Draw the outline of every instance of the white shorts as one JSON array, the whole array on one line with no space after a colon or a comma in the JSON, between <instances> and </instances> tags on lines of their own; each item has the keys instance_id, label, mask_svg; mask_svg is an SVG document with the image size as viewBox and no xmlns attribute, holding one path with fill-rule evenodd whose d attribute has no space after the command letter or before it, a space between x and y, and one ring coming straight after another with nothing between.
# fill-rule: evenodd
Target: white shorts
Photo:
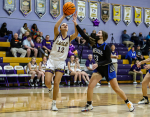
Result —
<instances>
[{"instance_id":1,"label":"white shorts","mask_svg":"<svg viewBox=\"0 0 150 117\"><path fill-rule=\"evenodd\" d=\"M54 74L54 72L60 72L65 73L65 65L66 65L65 61L57 61L52 59L48 59L47 62L46 71L44 72L50 72Z\"/></svg>"}]
</instances>

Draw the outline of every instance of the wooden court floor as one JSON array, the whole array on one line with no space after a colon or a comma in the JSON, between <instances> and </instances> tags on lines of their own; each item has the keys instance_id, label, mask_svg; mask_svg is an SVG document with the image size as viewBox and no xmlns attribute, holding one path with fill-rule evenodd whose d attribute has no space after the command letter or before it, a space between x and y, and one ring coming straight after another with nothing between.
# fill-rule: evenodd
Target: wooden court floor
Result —
<instances>
[{"instance_id":1,"label":"wooden court floor","mask_svg":"<svg viewBox=\"0 0 150 117\"><path fill-rule=\"evenodd\" d=\"M0 90L0 117L61 117L94 117L146 117L150 117L150 105L137 105L138 101L142 98L142 91L141 86L140 84L136 85L130 84L128 85L120 85L121 89L125 92L129 100L133 102L135 105L135 111L133 112L129 112L129 111L123 100L118 96L115 93L111 88L111 87L107 85L103 85L99 87L95 87L94 91L93 100L93 104L94 108L92 111L88 112L81 112L81 110L85 105L86 101L86 97L87 87L64 87L60 88L60 89L57 102L57 106L59 110L58 112L54 112L50 110L52 101L49 97L47 88L31 88L25 89L27 88L21 89L6 89ZM148 89L148 95L150 98L150 89Z\"/></svg>"}]
</instances>

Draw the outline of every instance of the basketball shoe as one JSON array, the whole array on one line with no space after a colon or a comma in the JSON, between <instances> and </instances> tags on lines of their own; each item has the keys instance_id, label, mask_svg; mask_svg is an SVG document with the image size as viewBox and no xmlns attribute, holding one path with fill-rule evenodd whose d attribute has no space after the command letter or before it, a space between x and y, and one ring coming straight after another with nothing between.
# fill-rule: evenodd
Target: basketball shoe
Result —
<instances>
[{"instance_id":1,"label":"basketball shoe","mask_svg":"<svg viewBox=\"0 0 150 117\"><path fill-rule=\"evenodd\" d=\"M85 106L81 111L84 112L92 110L93 108L92 103L91 105L87 104Z\"/></svg>"},{"instance_id":2,"label":"basketball shoe","mask_svg":"<svg viewBox=\"0 0 150 117\"><path fill-rule=\"evenodd\" d=\"M54 111L58 111L58 107L57 109L56 104L55 102L52 102L52 105L51 110Z\"/></svg>"},{"instance_id":3,"label":"basketball shoe","mask_svg":"<svg viewBox=\"0 0 150 117\"><path fill-rule=\"evenodd\" d=\"M134 107L133 103L129 101L127 104L128 107L130 112L133 112L135 108Z\"/></svg>"},{"instance_id":4,"label":"basketball shoe","mask_svg":"<svg viewBox=\"0 0 150 117\"><path fill-rule=\"evenodd\" d=\"M149 104L149 100L143 97L143 99L142 99L137 103L140 104Z\"/></svg>"}]
</instances>

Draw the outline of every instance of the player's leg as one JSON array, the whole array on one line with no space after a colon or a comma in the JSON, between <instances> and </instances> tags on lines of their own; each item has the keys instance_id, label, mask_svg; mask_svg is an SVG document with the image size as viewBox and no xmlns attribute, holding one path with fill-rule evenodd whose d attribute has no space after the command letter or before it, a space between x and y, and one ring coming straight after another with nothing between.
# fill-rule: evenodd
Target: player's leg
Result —
<instances>
[{"instance_id":1,"label":"player's leg","mask_svg":"<svg viewBox=\"0 0 150 117\"><path fill-rule=\"evenodd\" d=\"M54 86L53 93L53 97L52 108L50 108L54 111L58 111L57 107L56 106L56 101L59 90L59 84L63 75L63 73L61 72L55 72Z\"/></svg>"},{"instance_id":2,"label":"player's leg","mask_svg":"<svg viewBox=\"0 0 150 117\"><path fill-rule=\"evenodd\" d=\"M79 80L78 84L81 85L82 85L81 76L81 72L77 72L78 74L78 76L76 76L80 79Z\"/></svg>"},{"instance_id":3,"label":"player's leg","mask_svg":"<svg viewBox=\"0 0 150 117\"><path fill-rule=\"evenodd\" d=\"M86 80L85 76L86 76L84 72L81 72L81 75L83 79L88 86L89 82L88 77Z\"/></svg>"},{"instance_id":4,"label":"player's leg","mask_svg":"<svg viewBox=\"0 0 150 117\"><path fill-rule=\"evenodd\" d=\"M49 71L49 73L47 69L45 72L45 83L46 87L50 90L52 89L51 83L53 75L53 74L54 73Z\"/></svg>"},{"instance_id":5,"label":"player's leg","mask_svg":"<svg viewBox=\"0 0 150 117\"><path fill-rule=\"evenodd\" d=\"M114 78L109 81L112 88L125 102L127 105L130 111L130 112L134 111L134 107L132 103L128 100L125 94L120 88L119 86L116 78Z\"/></svg>"},{"instance_id":6,"label":"player's leg","mask_svg":"<svg viewBox=\"0 0 150 117\"><path fill-rule=\"evenodd\" d=\"M146 76L145 75L143 82L142 80L142 85L143 99L142 100L137 103L139 104L149 104L149 102L147 94L147 87L150 81L150 73L147 73Z\"/></svg>"},{"instance_id":7,"label":"player's leg","mask_svg":"<svg viewBox=\"0 0 150 117\"><path fill-rule=\"evenodd\" d=\"M102 76L98 73L93 73L90 81L88 86L87 95L87 102L86 106L82 109L82 112L92 110L93 109L92 102L93 94L93 90L96 85L102 78Z\"/></svg>"},{"instance_id":8,"label":"player's leg","mask_svg":"<svg viewBox=\"0 0 150 117\"><path fill-rule=\"evenodd\" d=\"M34 82L33 81L35 77L36 73L35 71L29 71L29 74L31 74L30 85L30 86L34 86Z\"/></svg>"},{"instance_id":9,"label":"player's leg","mask_svg":"<svg viewBox=\"0 0 150 117\"><path fill-rule=\"evenodd\" d=\"M37 73L36 71L37 76L37 80L36 81L35 86L38 86L40 79L42 75L42 72L38 71Z\"/></svg>"},{"instance_id":10,"label":"player's leg","mask_svg":"<svg viewBox=\"0 0 150 117\"><path fill-rule=\"evenodd\" d=\"M74 85L76 85L77 81L77 79L78 73L76 72L70 72L70 76L74 76Z\"/></svg>"}]
</instances>

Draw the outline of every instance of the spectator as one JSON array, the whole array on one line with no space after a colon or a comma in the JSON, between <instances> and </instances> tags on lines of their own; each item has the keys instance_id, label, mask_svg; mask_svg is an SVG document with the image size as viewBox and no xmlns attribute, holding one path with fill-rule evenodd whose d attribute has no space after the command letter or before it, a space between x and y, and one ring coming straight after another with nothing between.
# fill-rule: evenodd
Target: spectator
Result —
<instances>
[{"instance_id":1,"label":"spectator","mask_svg":"<svg viewBox=\"0 0 150 117\"><path fill-rule=\"evenodd\" d=\"M30 32L31 32L29 28L27 27L27 23L24 23L23 27L21 27L19 36L19 40L20 38L21 40L27 31Z\"/></svg>"},{"instance_id":2,"label":"spectator","mask_svg":"<svg viewBox=\"0 0 150 117\"><path fill-rule=\"evenodd\" d=\"M137 67L137 65L139 62L139 60L136 60L136 64L133 65L130 70L128 74L131 75L133 75L133 84L134 84L138 83L136 81L136 76L139 75L140 75L140 83L142 83L143 79L143 74L141 70L141 68Z\"/></svg>"},{"instance_id":3,"label":"spectator","mask_svg":"<svg viewBox=\"0 0 150 117\"><path fill-rule=\"evenodd\" d=\"M146 36L146 40L150 40L150 33L149 31L149 35Z\"/></svg>"},{"instance_id":4,"label":"spectator","mask_svg":"<svg viewBox=\"0 0 150 117\"><path fill-rule=\"evenodd\" d=\"M35 57L37 57L38 51L35 47L34 49L34 44L32 40L30 35L28 35L26 40L23 41L23 46L25 50L26 48L27 52L27 57L30 57L31 53L32 52L33 52Z\"/></svg>"},{"instance_id":5,"label":"spectator","mask_svg":"<svg viewBox=\"0 0 150 117\"><path fill-rule=\"evenodd\" d=\"M112 62L115 68L116 73L117 75L118 63L117 65L118 59L117 61L118 57L118 53L119 52L115 51L115 45L112 45L111 48L111 56Z\"/></svg>"},{"instance_id":6,"label":"spectator","mask_svg":"<svg viewBox=\"0 0 150 117\"><path fill-rule=\"evenodd\" d=\"M52 46L52 44L50 40L50 36L48 35L46 35L46 38L42 41L42 45L45 52L46 54L47 52L47 54L51 52Z\"/></svg>"},{"instance_id":7,"label":"spectator","mask_svg":"<svg viewBox=\"0 0 150 117\"><path fill-rule=\"evenodd\" d=\"M35 77L35 75L37 75L37 79L35 83L35 86L38 86L39 81L41 77L44 78L44 73L38 70L36 62L36 58L34 57L32 57L31 62L28 63L27 68L27 73L30 74L31 74L31 78L29 82L30 82L30 86L34 87L32 86L34 86L34 82L33 81Z\"/></svg>"},{"instance_id":8,"label":"spectator","mask_svg":"<svg viewBox=\"0 0 150 117\"><path fill-rule=\"evenodd\" d=\"M128 31L124 30L123 33L125 34L122 34L122 42L124 45L125 43L128 48L130 44L130 47L133 47L134 45L134 43L130 41L130 36L127 34L125 33Z\"/></svg>"},{"instance_id":9,"label":"spectator","mask_svg":"<svg viewBox=\"0 0 150 117\"><path fill-rule=\"evenodd\" d=\"M129 61L129 64L132 64L132 60L137 60L136 53L134 48L133 46L127 54L125 58L126 59L130 60Z\"/></svg>"},{"instance_id":10,"label":"spectator","mask_svg":"<svg viewBox=\"0 0 150 117\"><path fill-rule=\"evenodd\" d=\"M139 38L138 36L140 43L140 45L143 46L146 42L146 41L143 36L141 31L139 34Z\"/></svg>"},{"instance_id":11,"label":"spectator","mask_svg":"<svg viewBox=\"0 0 150 117\"><path fill-rule=\"evenodd\" d=\"M93 30L90 36L93 38L95 38L96 34L96 30Z\"/></svg>"},{"instance_id":12,"label":"spectator","mask_svg":"<svg viewBox=\"0 0 150 117\"><path fill-rule=\"evenodd\" d=\"M138 44L136 52L136 56L139 61L145 60L144 56L142 55L142 51L140 50L140 46Z\"/></svg>"},{"instance_id":13,"label":"spectator","mask_svg":"<svg viewBox=\"0 0 150 117\"><path fill-rule=\"evenodd\" d=\"M70 57L70 61L68 63L69 74L70 76L74 76L74 85L78 85L78 84L81 85L82 84L81 79L81 73L76 71L76 64L74 60L74 56L73 55ZM77 83L77 79L79 76L79 82Z\"/></svg>"},{"instance_id":14,"label":"spectator","mask_svg":"<svg viewBox=\"0 0 150 117\"><path fill-rule=\"evenodd\" d=\"M81 42L83 46L86 42L86 40L82 38L80 34L79 33L75 40L77 41L80 46Z\"/></svg>"},{"instance_id":15,"label":"spectator","mask_svg":"<svg viewBox=\"0 0 150 117\"><path fill-rule=\"evenodd\" d=\"M37 36L35 43L34 41L34 46L38 51L39 57L42 57L42 54L46 56L48 56L48 54L46 54L42 48L41 37L39 36Z\"/></svg>"},{"instance_id":16,"label":"spectator","mask_svg":"<svg viewBox=\"0 0 150 117\"><path fill-rule=\"evenodd\" d=\"M17 52L21 54L20 58L21 57L25 57L27 52L27 51L22 48L22 40L21 40L18 38L18 34L16 33L15 32L14 37L11 41L10 43L11 47L11 50L9 51L11 51L13 56L16 57L17 57Z\"/></svg>"},{"instance_id":17,"label":"spectator","mask_svg":"<svg viewBox=\"0 0 150 117\"><path fill-rule=\"evenodd\" d=\"M139 45L140 43L140 41L135 32L133 32L132 35L131 39L134 43L135 45Z\"/></svg>"},{"instance_id":18,"label":"spectator","mask_svg":"<svg viewBox=\"0 0 150 117\"><path fill-rule=\"evenodd\" d=\"M10 43L11 41L13 32L12 34L12 31L7 30L7 24L5 23L3 23L0 30L0 36L3 37L7 38L9 41Z\"/></svg>"},{"instance_id":19,"label":"spectator","mask_svg":"<svg viewBox=\"0 0 150 117\"><path fill-rule=\"evenodd\" d=\"M41 63L40 61L39 67L39 71L43 73L44 75L45 73L47 62L47 57L43 56L43 59ZM44 79L44 77L42 77L42 86L45 86Z\"/></svg>"},{"instance_id":20,"label":"spectator","mask_svg":"<svg viewBox=\"0 0 150 117\"><path fill-rule=\"evenodd\" d=\"M43 36L43 32L40 32L39 35L41 39L42 42L45 38Z\"/></svg>"},{"instance_id":21,"label":"spectator","mask_svg":"<svg viewBox=\"0 0 150 117\"><path fill-rule=\"evenodd\" d=\"M93 71L92 64L95 64L95 60L94 62L93 57L91 53L90 55L89 53L88 58L85 64L85 72L88 74L92 75Z\"/></svg>"},{"instance_id":22,"label":"spectator","mask_svg":"<svg viewBox=\"0 0 150 117\"><path fill-rule=\"evenodd\" d=\"M23 41L28 38L26 37L31 34L27 31L26 31L22 39Z\"/></svg>"},{"instance_id":23,"label":"spectator","mask_svg":"<svg viewBox=\"0 0 150 117\"><path fill-rule=\"evenodd\" d=\"M40 32L36 24L33 24L32 27L31 32L33 41L34 39L34 42L37 36L38 36Z\"/></svg>"},{"instance_id":24,"label":"spectator","mask_svg":"<svg viewBox=\"0 0 150 117\"><path fill-rule=\"evenodd\" d=\"M77 56L75 59L76 67L76 71L81 73L81 75L86 84L88 85L90 81L89 78L88 74L86 72L82 71L80 67L79 58Z\"/></svg>"}]
</instances>

